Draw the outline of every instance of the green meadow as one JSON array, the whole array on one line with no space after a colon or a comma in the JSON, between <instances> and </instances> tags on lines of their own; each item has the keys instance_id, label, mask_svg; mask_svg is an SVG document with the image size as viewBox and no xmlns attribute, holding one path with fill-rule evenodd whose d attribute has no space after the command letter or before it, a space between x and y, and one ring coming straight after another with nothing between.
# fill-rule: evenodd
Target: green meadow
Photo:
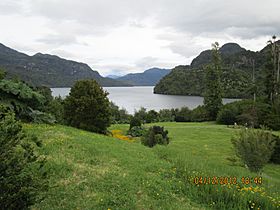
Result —
<instances>
[{"instance_id":1,"label":"green meadow","mask_svg":"<svg viewBox=\"0 0 280 210\"><path fill-rule=\"evenodd\" d=\"M33 209L95 209L99 210L132 209L172 209L177 210L184 209L280 209L280 165L268 164L261 175L261 182L254 183L254 178L260 175L252 173L234 158L230 139L237 134L238 129L229 128L223 125L218 125L211 123L171 123L156 123L168 129L171 140L169 146L158 146L151 148L143 146L137 138L132 142L60 125L47 125L27 124L23 125L27 132L36 134L43 141L43 146L39 152L46 156L47 161L46 168L49 174L49 190L42 195L46 198L31 208ZM236 179L236 184L216 183L214 177L226 177ZM121 130L124 134L130 125L112 125L109 130ZM252 178L251 183L242 183L242 177ZM202 182L194 183L199 177L203 177ZM203 179L210 177L211 183Z\"/></svg>"}]
</instances>

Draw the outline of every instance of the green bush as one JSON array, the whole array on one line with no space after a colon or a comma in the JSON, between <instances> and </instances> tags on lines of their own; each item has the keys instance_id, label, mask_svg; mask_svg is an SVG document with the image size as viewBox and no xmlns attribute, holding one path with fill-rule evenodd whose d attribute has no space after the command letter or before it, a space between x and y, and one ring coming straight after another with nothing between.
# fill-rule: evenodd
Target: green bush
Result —
<instances>
[{"instance_id":1,"label":"green bush","mask_svg":"<svg viewBox=\"0 0 280 210\"><path fill-rule=\"evenodd\" d=\"M143 135L141 139L141 143L146 146L151 147L155 146L157 144L164 145L168 145L169 143L168 131L163 129L165 128L164 127L156 126L152 126L154 127L150 127L148 131Z\"/></svg>"},{"instance_id":2,"label":"green bush","mask_svg":"<svg viewBox=\"0 0 280 210\"><path fill-rule=\"evenodd\" d=\"M71 89L69 94L64 101L64 117L67 124L71 126L94 132L106 134L107 129L110 125L111 116L110 109L110 105L109 101L107 97L108 93L103 90L95 80L82 80L75 83Z\"/></svg>"},{"instance_id":3,"label":"green bush","mask_svg":"<svg viewBox=\"0 0 280 210\"><path fill-rule=\"evenodd\" d=\"M207 121L209 120L208 115L208 113L206 109L205 110L205 106L201 106L201 105L192 110L191 115L191 121L194 122L200 122Z\"/></svg>"},{"instance_id":4,"label":"green bush","mask_svg":"<svg viewBox=\"0 0 280 210\"><path fill-rule=\"evenodd\" d=\"M271 107L271 111L267 116L265 122L266 125L270 128L274 130L280 130L280 97L278 97L275 101L273 105Z\"/></svg>"},{"instance_id":5,"label":"green bush","mask_svg":"<svg viewBox=\"0 0 280 210\"><path fill-rule=\"evenodd\" d=\"M135 111L134 116L135 117L141 120L141 123L146 123L147 113L146 109L143 107L142 107L137 111Z\"/></svg>"},{"instance_id":6,"label":"green bush","mask_svg":"<svg viewBox=\"0 0 280 210\"><path fill-rule=\"evenodd\" d=\"M36 123L40 123L53 124L56 122L56 118L52 115L48 113L43 112L36 110L32 110L31 108L28 115L29 117L29 121Z\"/></svg>"},{"instance_id":7,"label":"green bush","mask_svg":"<svg viewBox=\"0 0 280 210\"><path fill-rule=\"evenodd\" d=\"M121 109L116 105L112 102L110 102L111 116L111 122L115 124L119 123L122 124L128 124L130 121L131 115L128 114L127 110L126 110L123 108Z\"/></svg>"},{"instance_id":8,"label":"green bush","mask_svg":"<svg viewBox=\"0 0 280 210\"><path fill-rule=\"evenodd\" d=\"M155 110L151 110L147 112L146 119L146 123L151 123L160 121L159 120L159 115Z\"/></svg>"},{"instance_id":9,"label":"green bush","mask_svg":"<svg viewBox=\"0 0 280 210\"><path fill-rule=\"evenodd\" d=\"M146 129L144 127L140 126L135 126L133 127L129 130L128 130L127 134L133 137L139 137L144 135L146 131Z\"/></svg>"},{"instance_id":10,"label":"green bush","mask_svg":"<svg viewBox=\"0 0 280 210\"><path fill-rule=\"evenodd\" d=\"M62 124L64 123L64 110L63 99L59 96L60 97L56 97L48 103L44 110L45 112L49 113L54 116L57 123Z\"/></svg>"},{"instance_id":11,"label":"green bush","mask_svg":"<svg viewBox=\"0 0 280 210\"><path fill-rule=\"evenodd\" d=\"M217 118L217 122L221 124L231 125L237 122L237 117L239 113L238 112L238 108L234 106L230 107L229 105L228 107L226 107L222 109L218 112Z\"/></svg>"},{"instance_id":12,"label":"green bush","mask_svg":"<svg viewBox=\"0 0 280 210\"><path fill-rule=\"evenodd\" d=\"M175 120L175 116L173 115L172 110L164 109L163 109L159 111L159 121L162 122L173 122Z\"/></svg>"},{"instance_id":13,"label":"green bush","mask_svg":"<svg viewBox=\"0 0 280 210\"><path fill-rule=\"evenodd\" d=\"M245 129L242 129L240 132L238 137L232 138L232 143L234 147L236 155L240 158L243 163L248 167L250 171L255 172L260 172L261 170L264 166L270 159L273 153L275 143L271 133L267 132L263 130Z\"/></svg>"},{"instance_id":14,"label":"green bush","mask_svg":"<svg viewBox=\"0 0 280 210\"><path fill-rule=\"evenodd\" d=\"M176 113L175 120L177 122L190 122L191 120L191 113L192 111L187 107L183 107Z\"/></svg>"},{"instance_id":15,"label":"green bush","mask_svg":"<svg viewBox=\"0 0 280 210\"><path fill-rule=\"evenodd\" d=\"M44 170L44 160L40 161L40 157L36 154L35 147L40 146L41 145L37 138L33 136L28 136L23 132L21 124L15 120L15 115L6 108L0 105L0 179L0 209L9 209L13 210L22 209L28 209L29 206L41 199L40 192L46 190L46 178Z\"/></svg>"},{"instance_id":16,"label":"green bush","mask_svg":"<svg viewBox=\"0 0 280 210\"><path fill-rule=\"evenodd\" d=\"M270 162L274 163L275 164L280 164L280 137L275 135L273 135L273 138L275 141L274 151L271 157Z\"/></svg>"},{"instance_id":17,"label":"green bush","mask_svg":"<svg viewBox=\"0 0 280 210\"><path fill-rule=\"evenodd\" d=\"M231 103L225 104L219 112L216 119L217 123L230 125L231 124L237 123L239 124L257 128L261 126L262 125L268 126L267 122L269 118L271 111L270 105L266 104L262 102L255 102L251 100L242 100L240 101L236 101Z\"/></svg>"},{"instance_id":18,"label":"green bush","mask_svg":"<svg viewBox=\"0 0 280 210\"><path fill-rule=\"evenodd\" d=\"M142 124L140 119L139 118L134 116L135 117L131 117L130 122L130 126L129 130L130 130L134 127L141 127L141 123Z\"/></svg>"}]
</instances>

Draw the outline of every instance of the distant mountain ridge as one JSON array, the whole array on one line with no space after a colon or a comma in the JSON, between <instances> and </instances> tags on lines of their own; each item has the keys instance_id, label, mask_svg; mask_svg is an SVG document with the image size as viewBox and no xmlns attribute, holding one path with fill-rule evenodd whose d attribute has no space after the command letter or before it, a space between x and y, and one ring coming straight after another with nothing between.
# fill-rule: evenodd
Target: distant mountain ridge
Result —
<instances>
[{"instance_id":1,"label":"distant mountain ridge","mask_svg":"<svg viewBox=\"0 0 280 210\"><path fill-rule=\"evenodd\" d=\"M86 79L93 79L97 81L101 86L132 86L126 82L118 81L113 79L107 78L102 77L98 72L91 69L87 64L61 58L55 55L53 55L38 53L32 56L27 55L10 48L0 43L0 67L5 69L9 78L18 77L28 83L35 86L60 87L71 87L77 80Z\"/></svg>"},{"instance_id":2,"label":"distant mountain ridge","mask_svg":"<svg viewBox=\"0 0 280 210\"><path fill-rule=\"evenodd\" d=\"M253 68L252 61L254 61L257 92L258 96L264 94L264 75L263 71L266 59L266 53L268 49L268 45L260 51L254 52L241 47L235 43L227 43L220 48L219 50L221 54L222 62L222 71L221 80L224 97L231 98L251 98L253 89L252 78L252 70ZM202 96L204 92L205 67L211 62L212 57L211 50L205 50L198 55L191 63L191 65L184 65L178 66L172 69L171 73L161 79L154 88L154 93L160 94L179 95L191 95Z\"/></svg>"},{"instance_id":3,"label":"distant mountain ridge","mask_svg":"<svg viewBox=\"0 0 280 210\"><path fill-rule=\"evenodd\" d=\"M246 51L246 49L241 47L236 43L227 43L223 45L219 50L223 58L224 57L234 55L234 54ZM211 50L206 50L202 52L195 58L193 60L191 63L191 67L196 68L211 62L212 54L211 55Z\"/></svg>"},{"instance_id":4,"label":"distant mountain ridge","mask_svg":"<svg viewBox=\"0 0 280 210\"><path fill-rule=\"evenodd\" d=\"M135 86L153 86L157 84L160 80L162 78L171 72L171 70L170 69L152 68L145 71L141 73L131 73L121 77L117 78L115 78L119 81L121 81L126 82Z\"/></svg>"}]
</instances>

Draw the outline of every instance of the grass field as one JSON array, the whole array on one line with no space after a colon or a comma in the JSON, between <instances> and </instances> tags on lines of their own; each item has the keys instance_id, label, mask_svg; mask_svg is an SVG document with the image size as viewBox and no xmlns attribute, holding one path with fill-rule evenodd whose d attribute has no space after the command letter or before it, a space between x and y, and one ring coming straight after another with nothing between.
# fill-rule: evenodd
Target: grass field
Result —
<instances>
[{"instance_id":1,"label":"grass field","mask_svg":"<svg viewBox=\"0 0 280 210\"><path fill-rule=\"evenodd\" d=\"M233 155L230 140L237 130L228 128L226 126L209 123L156 123L168 129L171 142L168 146L157 146L151 149L143 146L138 141L130 142L88 132L64 126L34 125L26 124L25 128L28 132L38 135L43 142L42 154L46 155L48 162L46 167L49 171L50 179L50 190L44 194L46 199L31 208L35 209L148 209L253 209L280 209L280 166L271 164L266 166L262 175L262 185L253 183L246 185L241 182L241 177L248 177L255 178L257 174L252 173L237 163L233 164L227 159ZM237 177L237 184L231 185L194 184L193 179L197 177ZM109 130L121 130L125 132L129 125L113 125Z\"/></svg>"}]
</instances>

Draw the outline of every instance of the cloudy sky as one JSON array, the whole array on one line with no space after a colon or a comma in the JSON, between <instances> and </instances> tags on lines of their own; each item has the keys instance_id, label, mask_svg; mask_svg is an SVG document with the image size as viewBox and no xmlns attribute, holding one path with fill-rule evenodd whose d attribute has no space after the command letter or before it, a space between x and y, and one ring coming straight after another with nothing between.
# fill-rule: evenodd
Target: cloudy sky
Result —
<instances>
[{"instance_id":1,"label":"cloudy sky","mask_svg":"<svg viewBox=\"0 0 280 210\"><path fill-rule=\"evenodd\" d=\"M274 0L148 0L0 0L0 42L19 51L32 55L38 52L58 55L64 58L87 63L94 69L98 70L102 75L115 74L124 74L130 72L140 72L151 67L173 68L177 65L188 64L200 51L210 48L212 42L218 41L221 45L227 42L237 42L243 47L256 51L261 49L272 34L280 36L280 0Z\"/></svg>"}]
</instances>

